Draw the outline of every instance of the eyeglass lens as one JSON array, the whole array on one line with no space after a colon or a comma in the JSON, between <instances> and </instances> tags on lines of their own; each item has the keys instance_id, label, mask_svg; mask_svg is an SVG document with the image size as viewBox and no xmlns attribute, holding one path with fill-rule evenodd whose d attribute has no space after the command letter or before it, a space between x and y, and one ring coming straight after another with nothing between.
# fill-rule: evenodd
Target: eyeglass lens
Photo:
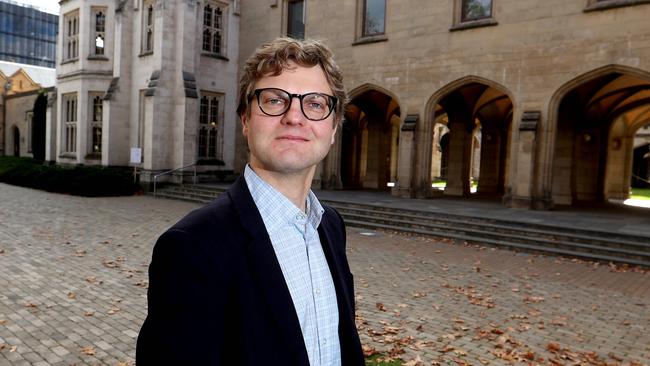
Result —
<instances>
[{"instance_id":1,"label":"eyeglass lens","mask_svg":"<svg viewBox=\"0 0 650 366\"><path fill-rule=\"evenodd\" d=\"M289 110L293 98L290 93L281 89L270 88L259 90L258 99L259 106L263 113L273 116L278 116L283 114ZM325 94L317 93L308 93L299 96L293 95L300 99L302 112L309 120L321 120L327 118L331 112L329 96Z\"/></svg>"}]
</instances>

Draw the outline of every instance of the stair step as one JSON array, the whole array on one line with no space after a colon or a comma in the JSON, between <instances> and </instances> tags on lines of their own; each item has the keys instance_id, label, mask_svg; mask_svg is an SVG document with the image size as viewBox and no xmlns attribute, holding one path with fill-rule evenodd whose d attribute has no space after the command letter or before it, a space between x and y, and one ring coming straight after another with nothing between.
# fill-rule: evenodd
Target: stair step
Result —
<instances>
[{"instance_id":1,"label":"stair step","mask_svg":"<svg viewBox=\"0 0 650 366\"><path fill-rule=\"evenodd\" d=\"M489 245L496 247L505 247L530 251L557 254L594 260L632 264L646 267L650 266L650 260L642 260L631 258L612 256L590 253L577 252L572 250L536 245L525 244L505 241L488 239L477 237L447 233L436 234L429 231L416 229L406 229L390 225L379 224L362 221L346 220L346 224L350 226L364 228L385 230L410 233L431 237L453 239L475 244Z\"/></svg>"},{"instance_id":2,"label":"stair step","mask_svg":"<svg viewBox=\"0 0 650 366\"><path fill-rule=\"evenodd\" d=\"M433 237L454 239L472 243L529 251L546 253L602 261L624 263L650 267L650 238L631 235L619 234L596 230L547 225L538 223L516 222L485 217L417 210L335 200L321 200L321 202L338 210L344 218L347 226L402 232ZM168 199L176 199L205 204L213 200L226 191L227 187L201 184L196 185L168 186L158 190L156 196Z\"/></svg>"},{"instance_id":3,"label":"stair step","mask_svg":"<svg viewBox=\"0 0 650 366\"><path fill-rule=\"evenodd\" d=\"M647 257L650 261L650 250L646 251L642 251L624 248L613 248L590 244L545 239L515 234L488 232L472 228L453 226L444 226L436 224L420 223L415 224L411 221L393 218L384 220L379 220L371 216L365 215L351 215L342 213L342 215L347 221L360 222L370 222L397 227L406 227L417 230L439 232L444 234L449 233L459 233L462 235L470 235L477 238L497 240L514 241L536 245L543 245L546 243L556 247L570 247L579 248L591 251L609 252L631 256ZM385 221L391 221L387 224Z\"/></svg>"},{"instance_id":4,"label":"stair step","mask_svg":"<svg viewBox=\"0 0 650 366\"><path fill-rule=\"evenodd\" d=\"M363 208L352 208L348 207L342 208L334 206L343 216L350 215L359 215L368 218L375 218L379 217L392 220L399 219L410 225L417 223L427 225L460 225L482 231L497 233L516 233L519 235L534 235L550 240L559 242L566 241L571 241L575 242L588 241L594 244L623 246L628 247L635 247L642 251L650 251L650 244L648 240L641 242L619 238L603 239L599 232L565 233L553 231L554 227L548 227L544 230L535 227L531 228L525 224L492 220L490 219L480 219L464 217L460 218L451 218L428 215L408 214L397 212L383 212L379 213L375 210Z\"/></svg>"}]
</instances>

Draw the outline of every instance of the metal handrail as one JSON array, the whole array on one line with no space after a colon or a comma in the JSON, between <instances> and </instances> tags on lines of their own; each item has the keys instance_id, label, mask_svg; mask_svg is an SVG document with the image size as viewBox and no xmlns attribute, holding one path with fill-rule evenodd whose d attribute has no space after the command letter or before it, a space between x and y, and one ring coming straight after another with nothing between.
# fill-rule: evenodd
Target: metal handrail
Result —
<instances>
[{"instance_id":1,"label":"metal handrail","mask_svg":"<svg viewBox=\"0 0 650 366\"><path fill-rule=\"evenodd\" d=\"M153 181L153 185L154 197L156 197L156 191L157 179L162 176L173 173L174 172L179 170L183 170L190 167L194 167L193 172L193 184L196 184L196 168L197 162L181 167L170 170L154 175ZM184 174L181 178L181 185L183 184L184 178Z\"/></svg>"},{"instance_id":2,"label":"metal handrail","mask_svg":"<svg viewBox=\"0 0 650 366\"><path fill-rule=\"evenodd\" d=\"M643 178L633 173L632 174L633 177L646 183L650 183L650 180Z\"/></svg>"}]
</instances>

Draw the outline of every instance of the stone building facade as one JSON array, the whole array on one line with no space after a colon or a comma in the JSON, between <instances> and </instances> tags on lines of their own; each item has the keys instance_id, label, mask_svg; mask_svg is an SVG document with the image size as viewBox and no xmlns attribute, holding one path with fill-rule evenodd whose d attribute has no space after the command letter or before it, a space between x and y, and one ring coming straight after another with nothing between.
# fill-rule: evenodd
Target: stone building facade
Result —
<instances>
[{"instance_id":1,"label":"stone building facade","mask_svg":"<svg viewBox=\"0 0 650 366\"><path fill-rule=\"evenodd\" d=\"M430 183L442 174L446 181L445 196L470 196L470 178L477 178L477 194L502 199L508 206L546 209L558 204L592 203L627 197L630 188L636 134L650 122L650 27L648 23L650 0L455 0L440 2L424 0L355 0L321 1L262 0L241 2L240 59L247 57L259 43L289 33L296 25L296 14L302 15L304 37L320 39L331 46L344 73L350 98L344 126L330 155L320 167L316 185L326 188L363 188L390 189L395 196L429 197L437 193ZM236 153L235 170L242 168L247 151L241 147Z\"/></svg>"},{"instance_id":2,"label":"stone building facade","mask_svg":"<svg viewBox=\"0 0 650 366\"><path fill-rule=\"evenodd\" d=\"M0 83L2 87L0 91L0 156L5 155L28 157L34 157L32 146L36 144L36 149L42 149L45 123L44 115L45 111L45 103L35 104L40 95L44 99L46 94L54 90L55 80L55 69L4 61L0 61ZM39 131L36 142L32 141L34 129ZM33 120L36 114L38 120Z\"/></svg>"},{"instance_id":3,"label":"stone building facade","mask_svg":"<svg viewBox=\"0 0 650 366\"><path fill-rule=\"evenodd\" d=\"M239 49L239 13L237 1L227 0L188 1L184 0L61 0L60 5L59 30L57 45L57 90L49 99L46 159L61 164L77 164L123 166L131 164L132 149L138 149L141 155L141 179L148 182L155 173L197 163L205 170L233 170L236 119L235 106Z\"/></svg>"}]
</instances>

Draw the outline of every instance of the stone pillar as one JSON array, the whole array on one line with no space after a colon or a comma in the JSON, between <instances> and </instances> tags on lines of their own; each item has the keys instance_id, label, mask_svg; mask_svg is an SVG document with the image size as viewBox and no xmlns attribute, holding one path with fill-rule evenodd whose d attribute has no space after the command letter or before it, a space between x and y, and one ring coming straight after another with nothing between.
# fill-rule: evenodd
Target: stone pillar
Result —
<instances>
[{"instance_id":1,"label":"stone pillar","mask_svg":"<svg viewBox=\"0 0 650 366\"><path fill-rule=\"evenodd\" d=\"M533 192L534 172L536 157L536 133L541 114L539 111L528 111L523 113L522 120L519 127L519 139L516 164L516 177L512 181L512 188L510 194L504 196L504 204L509 207L518 208L549 208L547 207L538 207L541 202L534 202L532 196Z\"/></svg>"},{"instance_id":2,"label":"stone pillar","mask_svg":"<svg viewBox=\"0 0 650 366\"><path fill-rule=\"evenodd\" d=\"M56 158L58 141L57 138L57 118L58 114L57 109L57 92L55 88L53 91L48 93L47 97L48 99L46 113L45 149L45 162L55 162Z\"/></svg>"},{"instance_id":3,"label":"stone pillar","mask_svg":"<svg viewBox=\"0 0 650 366\"><path fill-rule=\"evenodd\" d=\"M500 168L501 157L500 155L501 151L500 147L501 143L500 133L492 129L483 132L481 141L480 172L478 186L478 194L488 194L490 195L498 193L499 178L501 173Z\"/></svg>"},{"instance_id":4,"label":"stone pillar","mask_svg":"<svg viewBox=\"0 0 650 366\"><path fill-rule=\"evenodd\" d=\"M419 119L419 115L407 115L405 120L401 128L401 132L399 138L397 176L397 181L395 185L391 190L391 195L402 197L414 197L415 193L415 189L413 179L415 155L416 150L415 141L415 130Z\"/></svg>"},{"instance_id":5,"label":"stone pillar","mask_svg":"<svg viewBox=\"0 0 650 366\"><path fill-rule=\"evenodd\" d=\"M342 189L341 170L341 160L344 159L348 160L350 157L342 157L342 136L343 132L340 126L335 136L334 142L332 145L328 154L325 158L322 164L323 166L321 177L322 182L321 187L323 189Z\"/></svg>"},{"instance_id":6,"label":"stone pillar","mask_svg":"<svg viewBox=\"0 0 650 366\"><path fill-rule=\"evenodd\" d=\"M471 161L472 134L467 128L468 124L468 120L461 118L455 118L449 122L450 131L449 148L449 166L447 176L447 184L443 194L446 196L465 196L470 194L470 186L469 177Z\"/></svg>"}]
</instances>

